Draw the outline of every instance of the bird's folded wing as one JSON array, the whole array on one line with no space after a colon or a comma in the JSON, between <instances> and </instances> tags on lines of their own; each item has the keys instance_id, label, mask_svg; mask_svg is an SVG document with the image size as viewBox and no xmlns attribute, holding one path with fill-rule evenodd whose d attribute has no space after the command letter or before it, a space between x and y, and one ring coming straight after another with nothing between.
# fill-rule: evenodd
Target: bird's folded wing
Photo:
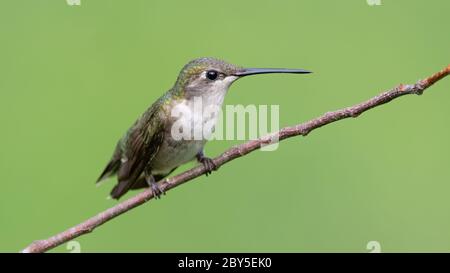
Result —
<instances>
[{"instance_id":1,"label":"bird's folded wing","mask_svg":"<svg viewBox=\"0 0 450 273\"><path fill-rule=\"evenodd\" d=\"M118 171L118 184L112 189L111 196L114 198L119 198L129 190L141 175L148 164L157 153L163 141L164 135L164 125L161 118L157 116L160 112L156 111L152 111L142 117L131 129L125 140L124 154L126 160L121 165Z\"/></svg>"}]
</instances>

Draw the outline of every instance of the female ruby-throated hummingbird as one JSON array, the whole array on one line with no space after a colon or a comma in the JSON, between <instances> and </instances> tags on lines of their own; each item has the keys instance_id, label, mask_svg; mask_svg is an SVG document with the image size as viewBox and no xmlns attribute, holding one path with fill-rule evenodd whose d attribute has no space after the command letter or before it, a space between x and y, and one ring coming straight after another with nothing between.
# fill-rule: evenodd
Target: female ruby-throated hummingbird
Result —
<instances>
[{"instance_id":1,"label":"female ruby-throated hummingbird","mask_svg":"<svg viewBox=\"0 0 450 273\"><path fill-rule=\"evenodd\" d=\"M161 179L173 172L177 167L192 160L196 159L205 166L209 173L217 169L212 160L204 155L203 149L207 139L180 139L174 137L172 127L177 120L172 113L173 108L180 107L192 113L182 122L189 122L195 129L212 120L204 119L196 119L193 104L195 98L201 99L203 107L212 106L221 107L225 96L231 84L238 79L250 75L273 73L292 73L301 74L310 73L310 71L299 69L242 68L214 58L199 58L190 62L183 67L174 86L148 108L119 141L111 159L97 181L98 182L117 174L118 183L111 192L111 197L117 199L131 189L150 187L158 198L162 192L157 183Z\"/></svg>"}]
</instances>

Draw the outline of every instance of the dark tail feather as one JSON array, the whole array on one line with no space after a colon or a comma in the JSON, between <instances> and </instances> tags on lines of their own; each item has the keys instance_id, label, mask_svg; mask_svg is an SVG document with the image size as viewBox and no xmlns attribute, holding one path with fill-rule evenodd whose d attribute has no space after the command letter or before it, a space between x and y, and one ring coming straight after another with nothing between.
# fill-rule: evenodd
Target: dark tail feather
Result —
<instances>
[{"instance_id":1,"label":"dark tail feather","mask_svg":"<svg viewBox=\"0 0 450 273\"><path fill-rule=\"evenodd\" d=\"M115 174L119 168L120 166L120 159L115 159L117 160L112 159L105 168L104 170L96 182L97 183Z\"/></svg>"},{"instance_id":2,"label":"dark tail feather","mask_svg":"<svg viewBox=\"0 0 450 273\"><path fill-rule=\"evenodd\" d=\"M117 200L129 191L132 187L134 183L131 181L120 181L112 190L110 194L110 195L113 199L117 199Z\"/></svg>"},{"instance_id":3,"label":"dark tail feather","mask_svg":"<svg viewBox=\"0 0 450 273\"><path fill-rule=\"evenodd\" d=\"M148 188L149 186L144 176L141 176L136 182L131 185L130 189L134 190L137 189ZM169 173L162 175L153 175L156 182L160 181L174 171L177 168L173 168Z\"/></svg>"},{"instance_id":4,"label":"dark tail feather","mask_svg":"<svg viewBox=\"0 0 450 273\"><path fill-rule=\"evenodd\" d=\"M134 190L144 188L148 188L149 186L144 176L140 176L137 180L133 181L128 180L124 181L120 181L113 189L110 194L111 197L115 199L119 199L120 198L130 190ZM169 173L162 175L155 175L154 177L157 182L159 181L168 175L176 169L177 168L173 168Z\"/></svg>"}]
</instances>

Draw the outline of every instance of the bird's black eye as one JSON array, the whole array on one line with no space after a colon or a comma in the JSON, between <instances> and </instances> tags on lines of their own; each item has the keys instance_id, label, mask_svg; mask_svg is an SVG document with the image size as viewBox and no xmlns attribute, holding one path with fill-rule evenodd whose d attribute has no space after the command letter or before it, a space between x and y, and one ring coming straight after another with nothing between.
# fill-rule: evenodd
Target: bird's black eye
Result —
<instances>
[{"instance_id":1,"label":"bird's black eye","mask_svg":"<svg viewBox=\"0 0 450 273\"><path fill-rule=\"evenodd\" d=\"M210 80L216 80L218 76L218 72L214 70L210 70L206 72L206 77Z\"/></svg>"}]
</instances>

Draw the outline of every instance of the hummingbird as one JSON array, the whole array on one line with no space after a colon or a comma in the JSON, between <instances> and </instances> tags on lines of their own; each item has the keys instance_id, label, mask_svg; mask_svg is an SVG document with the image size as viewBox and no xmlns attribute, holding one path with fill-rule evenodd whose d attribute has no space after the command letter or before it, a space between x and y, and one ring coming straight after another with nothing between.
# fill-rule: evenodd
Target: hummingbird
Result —
<instances>
[{"instance_id":1,"label":"hummingbird","mask_svg":"<svg viewBox=\"0 0 450 273\"><path fill-rule=\"evenodd\" d=\"M218 169L212 159L205 155L204 148L208 138L182 139L174 137L172 127L178 120L173 114L173 110L178 107L187 110L190 115L182 121L192 125L194 130L208 122L217 123L217 117L194 118L200 114L192 106L195 99L201 99L203 106L213 106L221 108L228 90L232 83L241 78L252 75L275 73L283 73L306 74L312 72L302 69L270 68L243 68L215 58L205 57L192 60L182 68L173 87L153 103L134 123L117 143L113 155L98 179L97 183L109 177L117 175L117 182L110 194L111 198L118 199L130 190L150 187L154 194L155 198L159 198L164 193L157 182L170 174L178 167L190 161L196 160L206 168L206 175Z\"/></svg>"}]
</instances>

